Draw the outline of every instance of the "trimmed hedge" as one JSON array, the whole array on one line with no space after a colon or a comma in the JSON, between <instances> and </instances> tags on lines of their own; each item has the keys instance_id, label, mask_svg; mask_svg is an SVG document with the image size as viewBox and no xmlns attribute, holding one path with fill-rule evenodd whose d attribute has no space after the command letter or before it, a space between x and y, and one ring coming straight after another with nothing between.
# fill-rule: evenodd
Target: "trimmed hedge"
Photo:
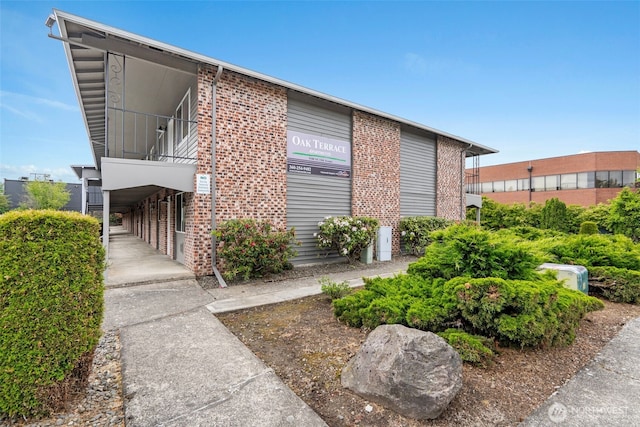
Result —
<instances>
[{"instance_id":1,"label":"trimmed hedge","mask_svg":"<svg viewBox=\"0 0 640 427\"><path fill-rule=\"evenodd\" d=\"M13 211L0 216L0 414L25 416L42 415L62 407L71 384L85 383L90 370L93 353L101 335L100 327L103 314L103 288L104 251L99 238L99 224L94 218L71 212L43 211Z\"/></svg>"}]
</instances>

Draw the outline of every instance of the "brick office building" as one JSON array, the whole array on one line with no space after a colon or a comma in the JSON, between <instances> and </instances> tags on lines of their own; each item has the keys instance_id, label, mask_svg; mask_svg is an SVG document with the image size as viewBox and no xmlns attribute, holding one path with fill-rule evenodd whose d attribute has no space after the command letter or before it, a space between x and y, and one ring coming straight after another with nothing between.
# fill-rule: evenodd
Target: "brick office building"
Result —
<instances>
[{"instance_id":1,"label":"brick office building","mask_svg":"<svg viewBox=\"0 0 640 427\"><path fill-rule=\"evenodd\" d=\"M634 186L640 164L640 151L613 151L611 152L596 152L481 167L477 169L474 184L467 183L477 189L480 194L498 202L508 204L517 202L522 203L534 202L543 203L547 200L555 197L568 204L588 206L604 203L616 196L624 186ZM474 176L473 171L467 170L468 178Z\"/></svg>"},{"instance_id":2,"label":"brick office building","mask_svg":"<svg viewBox=\"0 0 640 427\"><path fill-rule=\"evenodd\" d=\"M399 252L398 222L402 216L427 215L463 219L466 203L464 180L464 157L495 153L492 149L457 136L226 63L56 10L48 23L57 22L61 36L50 36L63 42L96 165L74 167L85 187L98 183L103 189L104 213L122 212L124 226L154 247L186 265L198 275L210 274L216 264L210 231L220 222L233 218L253 218L296 229L296 237L303 242L293 263L301 264L321 261L313 236L319 220L329 215L364 215L374 217L393 229L392 252ZM108 246L108 227L103 238Z\"/></svg>"}]
</instances>

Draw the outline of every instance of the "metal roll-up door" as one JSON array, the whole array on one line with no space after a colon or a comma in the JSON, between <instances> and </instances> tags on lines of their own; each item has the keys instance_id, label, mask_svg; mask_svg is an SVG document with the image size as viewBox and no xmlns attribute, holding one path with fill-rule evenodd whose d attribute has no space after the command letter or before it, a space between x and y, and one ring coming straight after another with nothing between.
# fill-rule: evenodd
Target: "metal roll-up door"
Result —
<instances>
[{"instance_id":1,"label":"metal roll-up door","mask_svg":"<svg viewBox=\"0 0 640 427\"><path fill-rule=\"evenodd\" d=\"M316 247L317 239L312 235L318 231L318 222L328 216L351 215L351 178L291 172L287 172L287 227L296 229L296 238L303 244L296 247L297 257L292 261L294 265L300 265L331 261L339 259L337 254L326 255L326 249L321 250ZM288 97L288 131L291 131L348 142L350 154L351 132L351 111L328 104L324 105L316 101Z\"/></svg>"},{"instance_id":2,"label":"metal roll-up door","mask_svg":"<svg viewBox=\"0 0 640 427\"><path fill-rule=\"evenodd\" d=\"M435 138L402 131L401 135L400 154L400 217L417 216L436 216L436 147Z\"/></svg>"}]
</instances>

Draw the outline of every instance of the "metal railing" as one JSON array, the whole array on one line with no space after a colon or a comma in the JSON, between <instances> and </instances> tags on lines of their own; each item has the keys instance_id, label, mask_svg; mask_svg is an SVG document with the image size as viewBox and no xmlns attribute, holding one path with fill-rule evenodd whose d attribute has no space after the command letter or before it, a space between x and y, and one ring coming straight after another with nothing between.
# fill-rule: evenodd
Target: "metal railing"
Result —
<instances>
[{"instance_id":1,"label":"metal railing","mask_svg":"<svg viewBox=\"0 0 640 427\"><path fill-rule=\"evenodd\" d=\"M168 116L140 112L114 107L107 107L108 112L107 137L108 142L105 147L105 157L111 157L146 160L155 160L173 162L184 162L196 159L197 139L197 121L180 119Z\"/></svg>"}]
</instances>

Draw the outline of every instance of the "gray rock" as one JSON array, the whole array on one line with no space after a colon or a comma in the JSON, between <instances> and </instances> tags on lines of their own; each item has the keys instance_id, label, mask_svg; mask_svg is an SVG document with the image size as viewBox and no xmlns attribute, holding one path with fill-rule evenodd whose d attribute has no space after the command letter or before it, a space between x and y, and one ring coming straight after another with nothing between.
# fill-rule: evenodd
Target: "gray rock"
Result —
<instances>
[{"instance_id":1,"label":"gray rock","mask_svg":"<svg viewBox=\"0 0 640 427\"><path fill-rule=\"evenodd\" d=\"M343 368L341 378L342 385L366 399L376 402L401 414L416 419L433 419L438 417L446 408L462 387L462 362L458 353L441 338L435 334L414 329L399 325L382 325L372 331L358 352Z\"/></svg>"}]
</instances>

